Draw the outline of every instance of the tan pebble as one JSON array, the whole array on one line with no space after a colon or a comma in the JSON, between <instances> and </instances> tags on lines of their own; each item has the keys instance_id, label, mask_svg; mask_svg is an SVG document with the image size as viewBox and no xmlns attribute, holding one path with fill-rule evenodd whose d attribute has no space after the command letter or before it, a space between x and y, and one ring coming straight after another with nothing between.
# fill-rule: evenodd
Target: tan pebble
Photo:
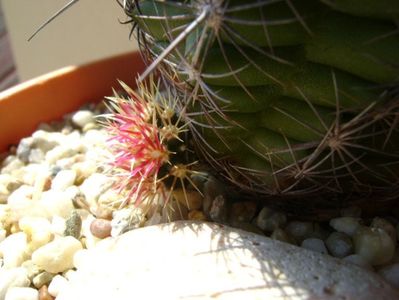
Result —
<instances>
[{"instance_id":1,"label":"tan pebble","mask_svg":"<svg viewBox=\"0 0 399 300\"><path fill-rule=\"evenodd\" d=\"M341 217L339 218L331 219L329 223L332 228L339 232L341 232L353 237L358 229L359 229L361 225L361 221L359 218L349 217Z\"/></svg>"},{"instance_id":2,"label":"tan pebble","mask_svg":"<svg viewBox=\"0 0 399 300\"><path fill-rule=\"evenodd\" d=\"M277 240L291 244L295 245L297 244L295 240L291 235L287 233L282 229L280 228L276 228L273 232L270 237L272 239Z\"/></svg>"},{"instance_id":3,"label":"tan pebble","mask_svg":"<svg viewBox=\"0 0 399 300\"><path fill-rule=\"evenodd\" d=\"M276 228L280 228L286 224L287 218L285 214L280 212L275 211L267 207L263 207L259 213L256 219L256 225L262 230L269 232L273 232Z\"/></svg>"},{"instance_id":4,"label":"tan pebble","mask_svg":"<svg viewBox=\"0 0 399 300\"><path fill-rule=\"evenodd\" d=\"M47 191L50 190L52 183L52 179L49 175L49 177L46 177L43 185L43 191Z\"/></svg>"},{"instance_id":5,"label":"tan pebble","mask_svg":"<svg viewBox=\"0 0 399 300\"><path fill-rule=\"evenodd\" d=\"M188 217L188 209L183 205L176 201L170 201L164 207L162 211L162 218L163 216L162 222L171 222L179 220L186 220Z\"/></svg>"},{"instance_id":6,"label":"tan pebble","mask_svg":"<svg viewBox=\"0 0 399 300\"><path fill-rule=\"evenodd\" d=\"M207 219L207 218L203 212L198 210L193 210L188 213L188 219L191 220L206 221Z\"/></svg>"},{"instance_id":7,"label":"tan pebble","mask_svg":"<svg viewBox=\"0 0 399 300\"><path fill-rule=\"evenodd\" d=\"M93 235L94 236L101 239L105 238L111 235L112 225L111 227L111 222L110 220L100 219L96 219L92 221L90 225L90 230Z\"/></svg>"},{"instance_id":8,"label":"tan pebble","mask_svg":"<svg viewBox=\"0 0 399 300\"><path fill-rule=\"evenodd\" d=\"M10 228L10 233L13 234L21 231L19 227L19 224L17 223L13 223Z\"/></svg>"},{"instance_id":9,"label":"tan pebble","mask_svg":"<svg viewBox=\"0 0 399 300\"><path fill-rule=\"evenodd\" d=\"M0 204L7 204L8 200L8 196L10 195L4 193L0 193Z\"/></svg>"},{"instance_id":10,"label":"tan pebble","mask_svg":"<svg viewBox=\"0 0 399 300\"><path fill-rule=\"evenodd\" d=\"M92 212L96 217L96 218L110 220L112 219L112 210L110 207L98 206L91 210Z\"/></svg>"},{"instance_id":11,"label":"tan pebble","mask_svg":"<svg viewBox=\"0 0 399 300\"><path fill-rule=\"evenodd\" d=\"M383 230L391 237L392 241L396 244L397 238L396 234L396 230L394 226L388 221L385 219L377 217L375 217L372 221L371 225L369 226L372 228L379 228Z\"/></svg>"},{"instance_id":12,"label":"tan pebble","mask_svg":"<svg viewBox=\"0 0 399 300\"><path fill-rule=\"evenodd\" d=\"M173 195L177 201L181 204L185 206L190 210L197 210L201 208L202 206L203 201L203 197L198 191L194 190L187 190L183 191L183 189L177 189L173 191Z\"/></svg>"},{"instance_id":13,"label":"tan pebble","mask_svg":"<svg viewBox=\"0 0 399 300\"><path fill-rule=\"evenodd\" d=\"M13 180L15 181L11 181L7 184L6 188L10 193L15 191L16 190L22 185L23 185L23 182L18 180Z\"/></svg>"},{"instance_id":14,"label":"tan pebble","mask_svg":"<svg viewBox=\"0 0 399 300\"><path fill-rule=\"evenodd\" d=\"M48 289L49 288L45 285L43 285L39 290L39 300L54 300L55 298L49 294Z\"/></svg>"},{"instance_id":15,"label":"tan pebble","mask_svg":"<svg viewBox=\"0 0 399 300\"><path fill-rule=\"evenodd\" d=\"M95 123L91 123L93 122L89 123L85 125L84 126L82 130L84 132L86 132L92 129L93 129L97 128L97 124Z\"/></svg>"},{"instance_id":16,"label":"tan pebble","mask_svg":"<svg viewBox=\"0 0 399 300\"><path fill-rule=\"evenodd\" d=\"M243 202L238 202L233 204L231 208L230 217L233 221L244 222L250 222L253 218L255 215L257 207L256 203L251 201L245 201Z\"/></svg>"},{"instance_id":17,"label":"tan pebble","mask_svg":"<svg viewBox=\"0 0 399 300\"><path fill-rule=\"evenodd\" d=\"M313 232L314 228L314 227L313 223L309 222L295 221L290 221L285 228L285 232L292 236L299 243L300 243L305 239L310 237Z\"/></svg>"},{"instance_id":18,"label":"tan pebble","mask_svg":"<svg viewBox=\"0 0 399 300\"><path fill-rule=\"evenodd\" d=\"M353 238L355 249L355 253L361 256L368 262L373 266L380 265L387 263L393 258L395 250L395 245L389 235L383 229L377 228L370 228L366 226L359 228Z\"/></svg>"}]
</instances>

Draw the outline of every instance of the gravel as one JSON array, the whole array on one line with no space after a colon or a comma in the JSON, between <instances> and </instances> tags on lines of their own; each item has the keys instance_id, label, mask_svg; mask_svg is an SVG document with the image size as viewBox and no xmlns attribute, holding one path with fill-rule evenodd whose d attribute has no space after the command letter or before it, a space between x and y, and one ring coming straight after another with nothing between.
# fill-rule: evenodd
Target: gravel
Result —
<instances>
[{"instance_id":1,"label":"gravel","mask_svg":"<svg viewBox=\"0 0 399 300\"><path fill-rule=\"evenodd\" d=\"M176 190L176 200L163 207L155 202L144 202L139 206L119 207L124 200L124 191L119 192L112 188L116 180L111 177L104 166L104 160L109 154L106 144L107 132L94 122L96 115L103 113L102 106L90 105L70 115L58 123L44 124L29 137L22 139L19 145L11 149L0 163L0 299L20 299L22 294L27 299L35 298L48 299L55 297L68 279L63 275L73 271L75 254L92 247L100 240L109 236L117 236L132 229L182 219L212 221L234 226L338 258L366 269L374 269L394 286L399 287L399 268L394 256L399 228L397 220L392 217L377 216L373 219L361 219L361 210L353 206L342 210L342 216L323 223L304 222L288 216L282 212L247 200L230 203L224 186L215 178L211 176L199 184L202 194L190 189L184 197L182 191Z\"/></svg>"}]
</instances>

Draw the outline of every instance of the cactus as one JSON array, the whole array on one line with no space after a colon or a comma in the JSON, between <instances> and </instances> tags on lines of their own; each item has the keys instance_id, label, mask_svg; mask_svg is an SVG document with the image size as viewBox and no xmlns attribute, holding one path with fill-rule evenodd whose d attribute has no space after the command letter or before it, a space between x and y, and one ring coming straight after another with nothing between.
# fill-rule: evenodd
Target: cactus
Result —
<instances>
[{"instance_id":1,"label":"cactus","mask_svg":"<svg viewBox=\"0 0 399 300\"><path fill-rule=\"evenodd\" d=\"M374 1L284 0L208 0L174 1L139 0L124 2L124 8L134 26L142 51L150 64L142 79L156 68L160 75L177 94L181 114L189 125L198 154L214 168L215 172L234 187L289 210L305 209L334 210L351 202L366 207L371 206L388 207L397 199L398 184L397 173L399 151L397 123L398 119L399 35L394 21L399 15L399 2L394 0Z\"/></svg>"}]
</instances>

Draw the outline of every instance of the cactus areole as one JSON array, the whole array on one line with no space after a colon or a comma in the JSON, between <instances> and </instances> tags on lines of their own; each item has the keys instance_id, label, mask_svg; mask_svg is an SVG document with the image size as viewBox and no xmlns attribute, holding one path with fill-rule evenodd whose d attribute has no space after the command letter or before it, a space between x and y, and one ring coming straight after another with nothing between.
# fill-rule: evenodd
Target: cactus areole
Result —
<instances>
[{"instance_id":1,"label":"cactus areole","mask_svg":"<svg viewBox=\"0 0 399 300\"><path fill-rule=\"evenodd\" d=\"M399 116L399 31L395 21L399 16L399 0L330 1L324 0L214 0L168 1L139 0L124 3L125 10L130 19L149 66L142 79L155 69L166 82L166 88L181 95L178 107L189 125L199 156L214 168L215 172L230 185L243 193L297 214L322 214L336 211L345 206L354 204L374 211L395 206L398 197L399 141L398 124Z\"/></svg>"}]
</instances>

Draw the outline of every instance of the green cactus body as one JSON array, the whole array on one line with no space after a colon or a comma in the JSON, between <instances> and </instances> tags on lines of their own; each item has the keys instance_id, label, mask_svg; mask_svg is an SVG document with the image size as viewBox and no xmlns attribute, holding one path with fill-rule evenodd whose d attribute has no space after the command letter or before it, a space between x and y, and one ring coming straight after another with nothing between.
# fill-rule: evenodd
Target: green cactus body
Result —
<instances>
[{"instance_id":1,"label":"green cactus body","mask_svg":"<svg viewBox=\"0 0 399 300\"><path fill-rule=\"evenodd\" d=\"M292 204L293 198L309 206L335 210L350 201L370 206L371 197L386 203L395 201L398 189L397 168L399 161L399 138L397 124L399 117L398 89L399 71L399 34L394 21L399 15L399 4L398 0L364 1L295 0L290 1L228 0L207 0L165 1L143 0L127 2L126 11L136 25L143 52L157 67L168 86L178 94L185 95L179 103L180 111L189 122L198 151L228 182L247 192L256 194L265 199L281 198L277 205Z\"/></svg>"}]
</instances>

